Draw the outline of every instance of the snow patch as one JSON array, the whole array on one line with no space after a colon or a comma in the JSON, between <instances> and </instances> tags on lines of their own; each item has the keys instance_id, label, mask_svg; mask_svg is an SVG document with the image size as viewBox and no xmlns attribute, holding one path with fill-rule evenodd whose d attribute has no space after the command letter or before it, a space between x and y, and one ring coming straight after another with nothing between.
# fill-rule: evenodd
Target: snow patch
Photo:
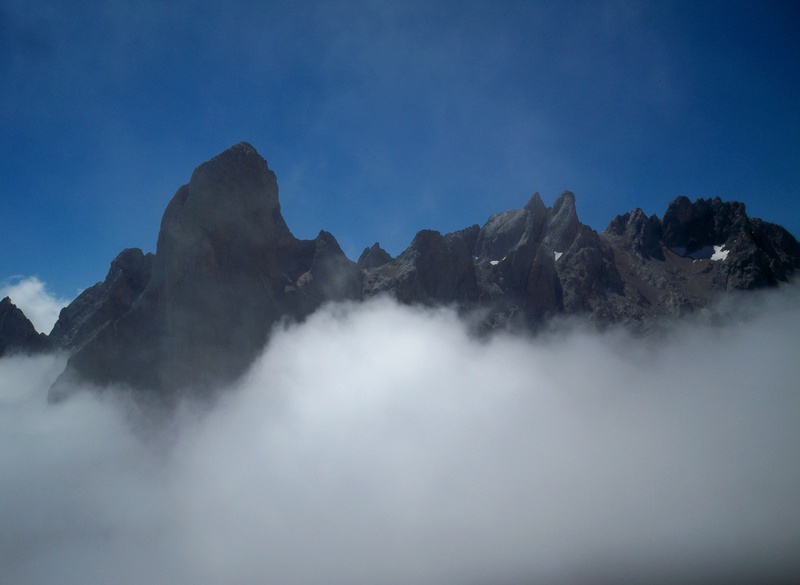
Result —
<instances>
[{"instance_id":1,"label":"snow patch","mask_svg":"<svg viewBox=\"0 0 800 585\"><path fill-rule=\"evenodd\" d=\"M558 261L563 254L563 252L556 252L558 251L554 252L554 257L555 261Z\"/></svg>"},{"instance_id":2,"label":"snow patch","mask_svg":"<svg viewBox=\"0 0 800 585\"><path fill-rule=\"evenodd\" d=\"M724 244L720 246L714 245L714 252L709 259L716 261L725 261L729 253L729 250L726 250Z\"/></svg>"}]
</instances>

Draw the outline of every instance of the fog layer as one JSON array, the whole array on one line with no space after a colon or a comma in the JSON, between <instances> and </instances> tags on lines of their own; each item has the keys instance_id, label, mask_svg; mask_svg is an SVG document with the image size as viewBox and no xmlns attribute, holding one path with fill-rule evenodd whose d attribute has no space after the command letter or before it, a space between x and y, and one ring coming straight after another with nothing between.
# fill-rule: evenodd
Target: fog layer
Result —
<instances>
[{"instance_id":1,"label":"fog layer","mask_svg":"<svg viewBox=\"0 0 800 585\"><path fill-rule=\"evenodd\" d=\"M632 339L619 331L605 334L565 333L532 340L503 336L476 341L452 311L401 307L387 300L324 308L302 325L279 331L247 376L209 413L181 410L167 439L142 440L116 393L82 393L59 405L46 405L46 389L64 365L64 356L0 359L0 583L334 584L477 583L706 579L736 576L787 578L800 574L800 382L800 361L797 346L800 312L796 287L750 299L752 310L725 326L682 325L657 340Z\"/></svg>"}]
</instances>

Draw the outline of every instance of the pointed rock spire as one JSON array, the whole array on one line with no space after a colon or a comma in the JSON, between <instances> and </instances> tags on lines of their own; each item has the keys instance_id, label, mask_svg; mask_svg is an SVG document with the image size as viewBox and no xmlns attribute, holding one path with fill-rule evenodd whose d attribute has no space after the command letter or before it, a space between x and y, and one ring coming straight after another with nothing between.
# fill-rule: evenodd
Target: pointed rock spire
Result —
<instances>
[{"instance_id":1,"label":"pointed rock spire","mask_svg":"<svg viewBox=\"0 0 800 585\"><path fill-rule=\"evenodd\" d=\"M378 242L375 242L372 247L366 248L359 257L357 264L361 269L375 268L392 261L392 256L382 248L380 246Z\"/></svg>"},{"instance_id":2,"label":"pointed rock spire","mask_svg":"<svg viewBox=\"0 0 800 585\"><path fill-rule=\"evenodd\" d=\"M576 210L575 203L575 195L570 191L563 191L554 203L548 223L548 239L554 251L563 252L568 249L577 236L580 224Z\"/></svg>"}]
</instances>

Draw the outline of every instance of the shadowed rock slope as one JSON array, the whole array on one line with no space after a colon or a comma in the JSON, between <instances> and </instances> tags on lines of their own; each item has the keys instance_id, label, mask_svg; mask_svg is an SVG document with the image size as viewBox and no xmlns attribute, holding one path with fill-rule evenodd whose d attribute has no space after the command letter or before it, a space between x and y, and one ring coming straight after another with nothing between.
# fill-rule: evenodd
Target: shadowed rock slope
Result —
<instances>
[{"instance_id":1,"label":"shadowed rock slope","mask_svg":"<svg viewBox=\"0 0 800 585\"><path fill-rule=\"evenodd\" d=\"M201 395L241 374L264 345L271 327L281 318L301 318L316 309L322 301L361 298L361 273L356 264L346 258L333 236L323 231L315 240L299 240L291 234L281 214L276 177L262 157L249 145L242 142L196 168L188 183L176 191L163 216L151 270L142 269L130 272L140 292L132 302L118 302L118 314L105 314L100 319L92 307L108 307L113 301L114 282L100 283L104 300L92 303L84 315L72 319L95 324L70 344L77 345L64 373L50 390L52 400L67 394L75 380L84 380L100 385L121 384L140 390L151 390L167 401L186 387ZM61 320L69 315L75 302L63 312L56 330L71 329ZM122 298L134 291L123 275Z\"/></svg>"},{"instance_id":2,"label":"shadowed rock slope","mask_svg":"<svg viewBox=\"0 0 800 585\"><path fill-rule=\"evenodd\" d=\"M48 337L42 333L38 333L33 325L20 309L15 305L9 297L5 297L0 303L0 357L15 354L30 354L39 353L50 348Z\"/></svg>"},{"instance_id":3,"label":"shadowed rock slope","mask_svg":"<svg viewBox=\"0 0 800 585\"><path fill-rule=\"evenodd\" d=\"M432 230L420 230L406 250L393 259L378 243L364 250L357 264L346 258L333 235L323 231L313 241L294 238L281 215L276 176L251 145L240 143L198 167L170 201L162 219L155 256L133 249L123 251L112 263L106 280L87 290L63 310L48 342L73 353L66 370L51 389L50 399L65 397L76 382L123 385L168 402L183 392L201 396L242 374L265 344L273 326L282 319L301 320L329 300L356 300L388 294L405 303L452 306L477 315L481 330L534 330L555 316L569 315L602 327L620 322L644 331L666 316L678 316L708 306L719 293L773 286L788 279L800 266L800 247L794 237L779 226L747 217L742 203L680 197L671 203L663 217L647 216L639 209L614 218L602 234L579 222L573 193L566 191L548 208L537 193L520 209L494 214L486 223L444 235Z\"/></svg>"}]
</instances>

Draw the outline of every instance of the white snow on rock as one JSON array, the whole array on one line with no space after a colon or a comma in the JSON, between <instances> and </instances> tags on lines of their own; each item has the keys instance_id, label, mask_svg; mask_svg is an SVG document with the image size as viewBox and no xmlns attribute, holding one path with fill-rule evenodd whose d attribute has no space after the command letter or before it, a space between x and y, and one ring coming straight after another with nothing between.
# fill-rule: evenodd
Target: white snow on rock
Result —
<instances>
[{"instance_id":1,"label":"white snow on rock","mask_svg":"<svg viewBox=\"0 0 800 585\"><path fill-rule=\"evenodd\" d=\"M670 247L669 249L680 256L686 258L690 258L694 261L701 260L706 260L723 261L728 257L729 250L725 250L724 245L705 246L688 253L684 247Z\"/></svg>"},{"instance_id":2,"label":"white snow on rock","mask_svg":"<svg viewBox=\"0 0 800 585\"><path fill-rule=\"evenodd\" d=\"M729 250L725 250L724 244L720 246L714 245L714 252L709 259L719 261L725 261L729 253Z\"/></svg>"},{"instance_id":3,"label":"white snow on rock","mask_svg":"<svg viewBox=\"0 0 800 585\"><path fill-rule=\"evenodd\" d=\"M554 257L555 261L558 261L563 254L563 252L554 252Z\"/></svg>"}]
</instances>

